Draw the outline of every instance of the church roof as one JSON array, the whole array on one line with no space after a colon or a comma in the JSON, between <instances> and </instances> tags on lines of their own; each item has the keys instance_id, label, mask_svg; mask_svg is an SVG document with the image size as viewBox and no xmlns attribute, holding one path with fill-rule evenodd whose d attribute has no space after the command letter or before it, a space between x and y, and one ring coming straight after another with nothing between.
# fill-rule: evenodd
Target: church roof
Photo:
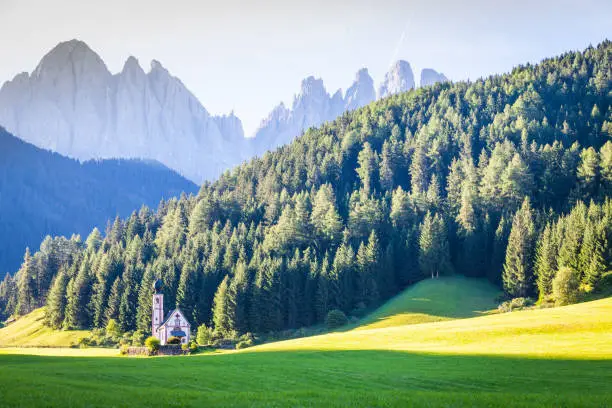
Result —
<instances>
[{"instance_id":1,"label":"church roof","mask_svg":"<svg viewBox=\"0 0 612 408\"><path fill-rule=\"evenodd\" d=\"M177 313L179 313L183 318L186 322L188 327L191 327L191 325L182 312L179 308L176 308L170 312L169 313L163 322L158 328L158 330L163 327L167 325L167 324L173 316Z\"/></svg>"}]
</instances>

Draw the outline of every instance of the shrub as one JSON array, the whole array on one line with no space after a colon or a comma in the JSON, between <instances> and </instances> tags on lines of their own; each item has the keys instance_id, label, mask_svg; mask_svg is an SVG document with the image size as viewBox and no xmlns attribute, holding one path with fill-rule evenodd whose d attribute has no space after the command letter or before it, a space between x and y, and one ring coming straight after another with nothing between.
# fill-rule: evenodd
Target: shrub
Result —
<instances>
[{"instance_id":1,"label":"shrub","mask_svg":"<svg viewBox=\"0 0 612 408\"><path fill-rule=\"evenodd\" d=\"M105 329L106 335L114 339L117 339L121 337L121 331L119 326L116 320L114 319L109 319Z\"/></svg>"},{"instance_id":2,"label":"shrub","mask_svg":"<svg viewBox=\"0 0 612 408\"><path fill-rule=\"evenodd\" d=\"M183 344L182 343L181 348L184 352L188 352L190 349L189 350L189 345L187 344Z\"/></svg>"},{"instance_id":3,"label":"shrub","mask_svg":"<svg viewBox=\"0 0 612 408\"><path fill-rule=\"evenodd\" d=\"M160 341L156 337L150 336L152 337L148 337L145 341L145 345L149 351L150 354L156 354L159 349L160 345Z\"/></svg>"},{"instance_id":4,"label":"shrub","mask_svg":"<svg viewBox=\"0 0 612 408\"><path fill-rule=\"evenodd\" d=\"M254 345L254 341L250 339L246 339L246 340L239 341L236 345L236 349L242 349L246 348L251 347Z\"/></svg>"},{"instance_id":5,"label":"shrub","mask_svg":"<svg viewBox=\"0 0 612 408\"><path fill-rule=\"evenodd\" d=\"M196 338L197 343L201 345L207 345L212 343L213 339L213 332L212 328L208 328L205 324L202 324L202 325L198 327Z\"/></svg>"},{"instance_id":6,"label":"shrub","mask_svg":"<svg viewBox=\"0 0 612 408\"><path fill-rule=\"evenodd\" d=\"M557 272L555 277L552 282L553 296L558 306L559 305L565 305L573 303L576 301L580 285L580 278L577 272L568 267L561 267Z\"/></svg>"},{"instance_id":7,"label":"shrub","mask_svg":"<svg viewBox=\"0 0 612 408\"><path fill-rule=\"evenodd\" d=\"M87 348L90 344L90 339L87 337L82 337L78 338L78 344L80 348Z\"/></svg>"},{"instance_id":8,"label":"shrub","mask_svg":"<svg viewBox=\"0 0 612 408\"><path fill-rule=\"evenodd\" d=\"M176 345L181 344L181 339L179 337L175 337L173 336L169 338L168 339L166 343L169 344Z\"/></svg>"},{"instance_id":9,"label":"shrub","mask_svg":"<svg viewBox=\"0 0 612 408\"><path fill-rule=\"evenodd\" d=\"M128 353L128 347L129 349L128 345L122 345L120 348L120 354L123 355L127 355Z\"/></svg>"},{"instance_id":10,"label":"shrub","mask_svg":"<svg viewBox=\"0 0 612 408\"><path fill-rule=\"evenodd\" d=\"M498 307L499 312L510 312L516 310L521 310L531 306L534 304L533 300L529 298L520 297L518 298L514 298L508 301L502 302Z\"/></svg>"},{"instance_id":11,"label":"shrub","mask_svg":"<svg viewBox=\"0 0 612 408\"><path fill-rule=\"evenodd\" d=\"M138 330L133 333L132 337L131 342L133 346L141 346L144 344L145 336L144 332Z\"/></svg>"},{"instance_id":12,"label":"shrub","mask_svg":"<svg viewBox=\"0 0 612 408\"><path fill-rule=\"evenodd\" d=\"M199 349L197 342L192 340L189 344L189 351L192 353L194 353L198 351Z\"/></svg>"},{"instance_id":13,"label":"shrub","mask_svg":"<svg viewBox=\"0 0 612 408\"><path fill-rule=\"evenodd\" d=\"M325 322L328 329L332 330L338 328L347 324L348 322L347 316L340 310L334 309L327 314Z\"/></svg>"}]
</instances>

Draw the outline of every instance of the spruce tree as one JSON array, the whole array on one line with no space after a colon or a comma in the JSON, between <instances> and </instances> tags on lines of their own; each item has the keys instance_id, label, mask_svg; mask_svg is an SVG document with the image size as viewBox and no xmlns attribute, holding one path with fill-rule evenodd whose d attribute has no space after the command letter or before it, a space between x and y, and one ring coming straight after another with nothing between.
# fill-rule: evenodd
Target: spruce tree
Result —
<instances>
[{"instance_id":1,"label":"spruce tree","mask_svg":"<svg viewBox=\"0 0 612 408\"><path fill-rule=\"evenodd\" d=\"M225 276L225 277L219 286L214 297L213 312L213 319L215 331L223 335L229 334L234 328L234 321L235 317L234 312L234 308L232 296L230 293L230 280L229 276Z\"/></svg>"},{"instance_id":2,"label":"spruce tree","mask_svg":"<svg viewBox=\"0 0 612 408\"><path fill-rule=\"evenodd\" d=\"M32 311L36 306L36 299L37 295L36 290L36 280L34 262L30 252L29 248L26 248L24 259L22 266L18 273L17 288L17 305L16 310L19 315L24 315Z\"/></svg>"},{"instance_id":3,"label":"spruce tree","mask_svg":"<svg viewBox=\"0 0 612 408\"><path fill-rule=\"evenodd\" d=\"M45 312L45 323L49 326L55 329L61 329L65 316L64 314L67 301L66 296L68 283L69 279L66 272L62 269L61 269L55 278L52 286L47 298L47 302Z\"/></svg>"},{"instance_id":4,"label":"spruce tree","mask_svg":"<svg viewBox=\"0 0 612 408\"><path fill-rule=\"evenodd\" d=\"M514 216L507 247L504 267L503 272L503 286L505 291L509 296L516 297L527 297L531 290L532 283L535 239L535 227L533 219L533 214L529 200L526 197L521 207Z\"/></svg>"},{"instance_id":5,"label":"spruce tree","mask_svg":"<svg viewBox=\"0 0 612 408\"><path fill-rule=\"evenodd\" d=\"M546 226L537 243L534 269L538 291L540 301L547 299L552 295L552 282L558 267L557 263L558 251L557 241L554 234L557 228L549 223Z\"/></svg>"}]
</instances>

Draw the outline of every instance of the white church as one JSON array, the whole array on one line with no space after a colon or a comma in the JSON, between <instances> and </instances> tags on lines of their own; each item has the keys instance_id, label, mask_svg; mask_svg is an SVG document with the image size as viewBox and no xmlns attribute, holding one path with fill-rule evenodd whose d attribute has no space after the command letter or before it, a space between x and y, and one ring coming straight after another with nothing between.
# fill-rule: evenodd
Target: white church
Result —
<instances>
[{"instance_id":1,"label":"white church","mask_svg":"<svg viewBox=\"0 0 612 408\"><path fill-rule=\"evenodd\" d=\"M153 285L154 291L152 309L152 332L153 336L159 339L161 345L166 345L169 338L176 337L180 339L182 344L188 344L191 336L190 330L191 326L181 311L177 308L164 317L164 307L163 294L161 291L162 282L158 279Z\"/></svg>"}]
</instances>

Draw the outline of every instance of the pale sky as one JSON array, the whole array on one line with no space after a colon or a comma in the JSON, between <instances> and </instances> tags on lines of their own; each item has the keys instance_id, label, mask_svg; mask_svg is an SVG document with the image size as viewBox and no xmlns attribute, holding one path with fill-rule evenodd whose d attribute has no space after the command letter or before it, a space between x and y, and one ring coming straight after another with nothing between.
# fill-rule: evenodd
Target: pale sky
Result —
<instances>
[{"instance_id":1,"label":"pale sky","mask_svg":"<svg viewBox=\"0 0 612 408\"><path fill-rule=\"evenodd\" d=\"M309 75L323 78L328 92L349 87L358 68L368 67L377 87L393 59L404 59L410 62L417 78L422 68L430 67L442 72L454 80L473 79L494 73L506 72L519 63L532 62L570 50L576 50L612 37L612 0L505 1L483 0L454 1L450 0L266 0L262 1L158 0L108 0L95 2L83 0L42 1L26 0L0 0L0 82L10 79L19 72L33 70L42 56L59 42L77 38L89 44L105 61L112 72L119 72L128 56L134 55L147 72L152 59L158 59L174 75L180 78L212 115L233 111L242 119L247 134L251 134L271 109L281 101L290 103L303 78Z\"/></svg>"}]
</instances>

